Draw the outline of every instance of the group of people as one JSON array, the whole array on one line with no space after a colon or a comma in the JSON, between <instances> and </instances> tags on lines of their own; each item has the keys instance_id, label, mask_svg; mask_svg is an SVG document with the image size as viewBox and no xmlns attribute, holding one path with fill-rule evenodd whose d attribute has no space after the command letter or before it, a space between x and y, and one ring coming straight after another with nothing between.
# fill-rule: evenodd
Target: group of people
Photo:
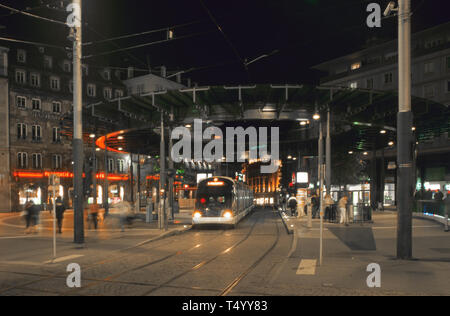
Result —
<instances>
[{"instance_id":1,"label":"group of people","mask_svg":"<svg viewBox=\"0 0 450 316\"><path fill-rule=\"evenodd\" d=\"M339 218L339 223L342 224L348 225L348 211L347 213L348 195L343 195L339 200L336 207L335 206L336 202L332 198L330 194L326 194L323 201L324 203L325 214L324 218L332 222L336 221L337 217ZM308 207L305 209L304 213L307 214L308 210L311 210L312 218L318 218L320 213L320 199L317 193L310 193L306 203ZM291 196L287 201L283 199L283 205L287 204L287 205L291 212L291 216L297 216L297 200L295 196Z\"/></svg>"},{"instance_id":2,"label":"group of people","mask_svg":"<svg viewBox=\"0 0 450 316\"><path fill-rule=\"evenodd\" d=\"M38 232L38 228L40 223L40 214L42 210L42 206L35 204L34 200L29 200L25 205L22 215L25 219L25 233L28 234L32 233L36 234ZM62 232L63 221L64 213L66 209L63 202L61 197L59 196L55 199L56 219L57 219L58 233L61 234Z\"/></svg>"}]
</instances>

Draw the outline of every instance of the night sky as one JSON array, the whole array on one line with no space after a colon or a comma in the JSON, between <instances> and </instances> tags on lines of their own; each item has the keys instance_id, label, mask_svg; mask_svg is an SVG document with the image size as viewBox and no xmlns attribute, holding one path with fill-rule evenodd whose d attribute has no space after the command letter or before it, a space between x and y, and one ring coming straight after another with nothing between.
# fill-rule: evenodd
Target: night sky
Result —
<instances>
[{"instance_id":1,"label":"night sky","mask_svg":"<svg viewBox=\"0 0 450 316\"><path fill-rule=\"evenodd\" d=\"M84 41L95 41L110 37L195 22L191 25L174 29L177 37L198 34L191 37L127 52L122 52L91 60L91 62L106 62L114 66L124 67L131 64L142 69L148 69L149 65L156 70L158 66L166 65L169 71L195 69L187 75L201 85L241 83L316 83L320 75L310 69L314 65L366 47L369 40L391 40L397 37L397 18L385 19L381 29L369 29L366 25L367 3L378 2L384 9L389 1L360 0L165 0L84 0L84 18L88 25L84 31ZM0 9L0 25L6 26L0 32L1 36L24 39L65 46L71 45L66 39L67 31L64 26L54 25L17 14L10 15L7 10ZM418 31L450 20L449 0L412 0L413 14L413 31ZM89 55L164 39L166 33L158 33L115 42L115 44L99 44L87 47L83 53ZM1 0L0 3L20 9L61 2L49 0L43 1L19 0L9 1ZM36 8L29 12L43 16L65 21L67 14L61 10ZM245 67L245 60L250 61L264 54L271 55ZM222 29L223 33L219 31L217 25Z\"/></svg>"}]
</instances>

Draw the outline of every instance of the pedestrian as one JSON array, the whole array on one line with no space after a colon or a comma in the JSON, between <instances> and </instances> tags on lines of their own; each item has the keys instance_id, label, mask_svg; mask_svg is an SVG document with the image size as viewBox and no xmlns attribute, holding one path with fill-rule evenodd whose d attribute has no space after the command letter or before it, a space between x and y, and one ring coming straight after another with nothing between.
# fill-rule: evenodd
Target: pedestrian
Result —
<instances>
[{"instance_id":1,"label":"pedestrian","mask_svg":"<svg viewBox=\"0 0 450 316\"><path fill-rule=\"evenodd\" d=\"M347 227L348 225L347 214L347 210L348 196L344 195L339 201L338 204L340 216L340 224L345 224Z\"/></svg>"},{"instance_id":2,"label":"pedestrian","mask_svg":"<svg viewBox=\"0 0 450 316\"><path fill-rule=\"evenodd\" d=\"M424 197L424 199L427 200L432 200L433 196L433 194L431 190L429 189L425 192Z\"/></svg>"},{"instance_id":3,"label":"pedestrian","mask_svg":"<svg viewBox=\"0 0 450 316\"><path fill-rule=\"evenodd\" d=\"M97 230L98 226L99 205L96 203L92 203L89 207L89 215L90 219L89 224L89 230L91 226L91 221L94 225L94 229Z\"/></svg>"},{"instance_id":4,"label":"pedestrian","mask_svg":"<svg viewBox=\"0 0 450 316\"><path fill-rule=\"evenodd\" d=\"M30 209L33 203L33 201L28 201L24 206L24 210L22 213L22 215L25 219L26 225L25 232L26 234L30 233L31 217L31 211Z\"/></svg>"},{"instance_id":5,"label":"pedestrian","mask_svg":"<svg viewBox=\"0 0 450 316\"><path fill-rule=\"evenodd\" d=\"M328 219L330 223L331 222L332 214L332 208L335 202L334 201L331 197L331 195L327 193L325 196L324 200L325 212L325 219Z\"/></svg>"},{"instance_id":6,"label":"pedestrian","mask_svg":"<svg viewBox=\"0 0 450 316\"><path fill-rule=\"evenodd\" d=\"M312 217L313 219L316 218L317 212L318 214L319 207L320 202L316 194L313 194L312 198L311 196L312 212Z\"/></svg>"},{"instance_id":7,"label":"pedestrian","mask_svg":"<svg viewBox=\"0 0 450 316\"><path fill-rule=\"evenodd\" d=\"M58 228L58 233L61 234L62 232L62 228L64 213L66 209L61 197L59 196L58 196L55 201L56 211L56 216Z\"/></svg>"},{"instance_id":8,"label":"pedestrian","mask_svg":"<svg viewBox=\"0 0 450 316\"><path fill-rule=\"evenodd\" d=\"M296 214L297 208L297 204L298 204L297 200L295 196L291 196L288 201L288 205L291 211L291 216L295 216Z\"/></svg>"},{"instance_id":9,"label":"pedestrian","mask_svg":"<svg viewBox=\"0 0 450 316\"><path fill-rule=\"evenodd\" d=\"M443 200L444 196L442 192L439 189L434 195L434 200L438 202L444 201Z\"/></svg>"},{"instance_id":10,"label":"pedestrian","mask_svg":"<svg viewBox=\"0 0 450 316\"><path fill-rule=\"evenodd\" d=\"M27 233L34 233L36 234L38 232L38 228L40 212L40 206L35 204L32 200L28 203L27 209L26 207L27 215L29 217L27 220Z\"/></svg>"},{"instance_id":11,"label":"pedestrian","mask_svg":"<svg viewBox=\"0 0 450 316\"><path fill-rule=\"evenodd\" d=\"M448 232L449 230L448 223L448 219L450 215L450 195L447 191L447 195L445 199L444 200L445 213L444 214L446 222L445 223L445 231Z\"/></svg>"}]
</instances>

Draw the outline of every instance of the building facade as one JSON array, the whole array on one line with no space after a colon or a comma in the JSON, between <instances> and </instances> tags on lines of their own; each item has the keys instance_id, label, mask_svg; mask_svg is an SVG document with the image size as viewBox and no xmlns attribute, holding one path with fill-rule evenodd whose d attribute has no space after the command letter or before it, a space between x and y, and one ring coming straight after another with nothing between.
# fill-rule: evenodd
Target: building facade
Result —
<instances>
[{"instance_id":1,"label":"building facade","mask_svg":"<svg viewBox=\"0 0 450 316\"><path fill-rule=\"evenodd\" d=\"M61 195L69 206L71 205L73 186L72 161L72 136L63 134L64 126L63 116L71 116L73 109L73 77L71 55L41 47L25 46L14 46L7 48L0 48L0 112L2 123L0 129L0 211L20 211L27 200L32 200L38 204L49 204L53 192L49 188L49 176L56 173L61 179L61 183L57 188L57 194ZM127 87L120 81L125 72L114 71L107 67L83 65L84 86L83 91L84 107L101 100L125 96ZM100 182L106 166L111 176L112 186L121 181L115 191L119 197L127 178L128 167L126 155L110 154L108 161L104 160L101 152L96 151L90 138L85 136L85 162L92 161L93 152L97 157L97 168L95 176ZM85 126L85 131L96 130L91 126ZM102 187L99 187L100 199Z\"/></svg>"},{"instance_id":2,"label":"building facade","mask_svg":"<svg viewBox=\"0 0 450 316\"><path fill-rule=\"evenodd\" d=\"M396 90L398 86L398 53L397 40L371 47L318 65L312 68L326 73L320 83L325 86L336 86L380 90ZM432 100L450 107L450 22L412 35L412 95Z\"/></svg>"},{"instance_id":3,"label":"building facade","mask_svg":"<svg viewBox=\"0 0 450 316\"><path fill-rule=\"evenodd\" d=\"M388 91L398 91L398 54L397 39L325 62L312 68L326 73L321 81L321 85L361 89ZM448 108L450 104L450 22L417 33L412 35L412 95L418 97L434 101L444 105ZM439 190L450 195L450 166L448 158L450 154L450 141L448 131L448 126L441 126L439 133L427 131L424 136L416 134L416 142L417 156L415 161L416 171L416 190L423 188L435 191ZM371 177L370 194L372 205L396 205L396 146L391 146L385 149L370 153L365 159L370 160L370 173Z\"/></svg>"}]
</instances>

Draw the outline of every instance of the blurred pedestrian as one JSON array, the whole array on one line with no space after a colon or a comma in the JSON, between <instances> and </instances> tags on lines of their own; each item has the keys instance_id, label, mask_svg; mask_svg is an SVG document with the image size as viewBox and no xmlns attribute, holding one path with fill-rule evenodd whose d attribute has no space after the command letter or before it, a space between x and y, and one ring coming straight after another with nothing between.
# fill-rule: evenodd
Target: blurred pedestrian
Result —
<instances>
[{"instance_id":1,"label":"blurred pedestrian","mask_svg":"<svg viewBox=\"0 0 450 316\"><path fill-rule=\"evenodd\" d=\"M99 209L100 209L98 204L96 203L92 203L89 207L89 215L90 219L89 224L89 230L91 226L91 221L94 225L94 229L97 230L98 226L98 221Z\"/></svg>"},{"instance_id":2,"label":"blurred pedestrian","mask_svg":"<svg viewBox=\"0 0 450 316\"><path fill-rule=\"evenodd\" d=\"M348 227L347 210L348 197L349 196L345 195L339 200L338 204L340 216L340 224L344 224Z\"/></svg>"},{"instance_id":3,"label":"blurred pedestrian","mask_svg":"<svg viewBox=\"0 0 450 316\"><path fill-rule=\"evenodd\" d=\"M29 233L36 233L38 232L38 228L40 212L40 206L35 204L32 200L26 205L27 216L29 216L27 220L27 225L26 232Z\"/></svg>"},{"instance_id":4,"label":"blurred pedestrian","mask_svg":"<svg viewBox=\"0 0 450 316\"><path fill-rule=\"evenodd\" d=\"M116 207L119 211L120 221L121 230L124 231L124 228L125 222L129 225L131 225L134 217L134 213L133 213L131 205L127 202L126 201L122 201L118 203L117 202Z\"/></svg>"},{"instance_id":5,"label":"blurred pedestrian","mask_svg":"<svg viewBox=\"0 0 450 316\"><path fill-rule=\"evenodd\" d=\"M25 233L30 233L31 217L31 212L30 208L31 208L33 202L32 201L28 201L24 206L24 211L22 212L22 216L24 217L26 224Z\"/></svg>"},{"instance_id":6,"label":"blurred pedestrian","mask_svg":"<svg viewBox=\"0 0 450 316\"><path fill-rule=\"evenodd\" d=\"M56 216L58 228L58 233L61 234L62 232L62 227L63 223L64 213L66 209L62 199L60 196L58 196L55 201L56 207Z\"/></svg>"},{"instance_id":7,"label":"blurred pedestrian","mask_svg":"<svg viewBox=\"0 0 450 316\"><path fill-rule=\"evenodd\" d=\"M439 190L434 194L434 200L438 202L439 202L443 201L444 197L443 193Z\"/></svg>"},{"instance_id":8,"label":"blurred pedestrian","mask_svg":"<svg viewBox=\"0 0 450 316\"><path fill-rule=\"evenodd\" d=\"M296 214L297 208L297 204L298 204L297 200L295 196L291 196L288 201L288 205L291 211L291 216L295 216Z\"/></svg>"},{"instance_id":9,"label":"blurred pedestrian","mask_svg":"<svg viewBox=\"0 0 450 316\"><path fill-rule=\"evenodd\" d=\"M313 219L317 217L316 216L319 210L320 204L320 202L318 196L315 194L313 194L312 198L311 196L312 212L312 217Z\"/></svg>"}]
</instances>

